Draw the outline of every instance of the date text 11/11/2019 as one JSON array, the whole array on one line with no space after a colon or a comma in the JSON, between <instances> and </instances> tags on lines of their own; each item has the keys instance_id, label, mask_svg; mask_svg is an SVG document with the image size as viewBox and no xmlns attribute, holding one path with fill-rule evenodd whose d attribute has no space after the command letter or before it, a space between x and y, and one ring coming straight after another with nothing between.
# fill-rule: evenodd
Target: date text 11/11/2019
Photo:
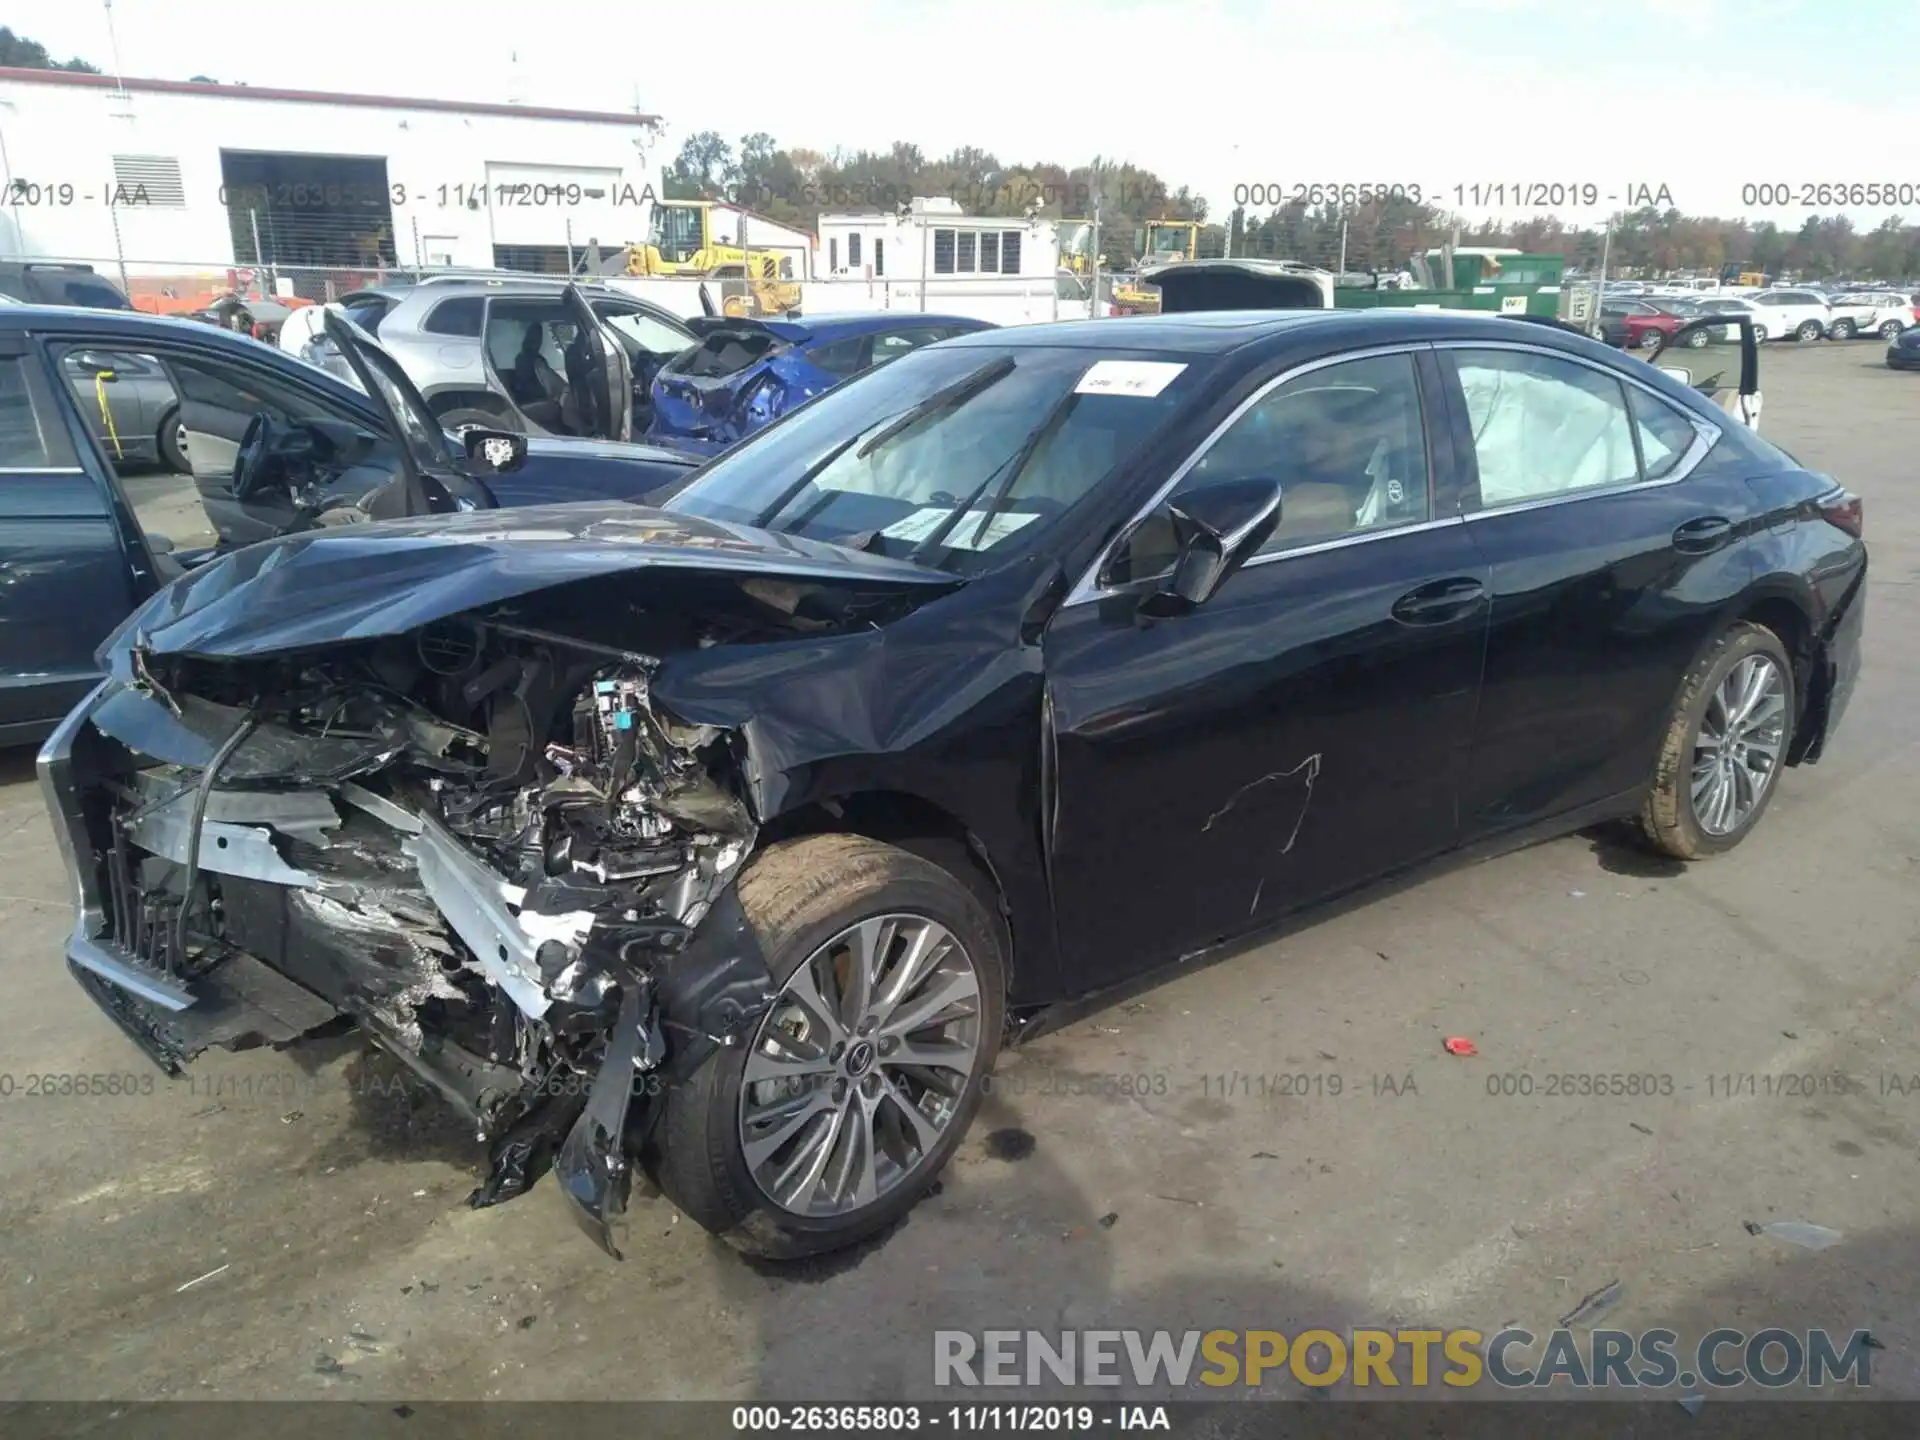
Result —
<instances>
[{"instance_id":1,"label":"date text 11/11/2019","mask_svg":"<svg viewBox=\"0 0 1920 1440\"><path fill-rule=\"evenodd\" d=\"M1487 209L1532 209L1591 208L1606 205L1637 209L1646 207L1671 208L1675 204L1669 185L1657 182L1634 182L1606 185L1593 181L1509 180L1431 186L1414 183L1314 183L1256 182L1235 185L1232 202L1239 207L1337 206L1397 202L1419 205Z\"/></svg>"}]
</instances>

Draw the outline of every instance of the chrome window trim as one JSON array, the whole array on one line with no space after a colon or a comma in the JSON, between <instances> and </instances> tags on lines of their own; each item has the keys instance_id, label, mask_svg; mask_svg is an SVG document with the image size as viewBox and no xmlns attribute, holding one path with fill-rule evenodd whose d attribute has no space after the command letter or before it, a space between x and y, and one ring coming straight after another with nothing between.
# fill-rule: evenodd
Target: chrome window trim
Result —
<instances>
[{"instance_id":1,"label":"chrome window trim","mask_svg":"<svg viewBox=\"0 0 1920 1440\"><path fill-rule=\"evenodd\" d=\"M1723 435L1724 429L1677 406L1651 385L1592 360L1549 347L1510 341L1448 339L1433 342L1434 350L1502 350L1536 354L1579 365L1641 390L1650 398L1681 414L1694 428L1695 439L1669 474L1658 478L1591 487L1495 506L1481 505L1459 517L1468 522L1582 501L1631 493L1678 484L1694 471ZM1628 409L1629 421L1634 425L1638 455L1638 424Z\"/></svg>"},{"instance_id":2,"label":"chrome window trim","mask_svg":"<svg viewBox=\"0 0 1920 1440\"><path fill-rule=\"evenodd\" d=\"M1657 479L1594 487L1493 507L1482 506L1464 513L1396 527L1354 533L1249 558L1242 570L1282 560L1488 518L1678 484L1690 475L1722 437L1724 429L1677 406L1652 386L1611 366L1554 347L1519 341L1478 338L1448 338L1372 347L1306 362L1272 378L1247 398L1206 437L1168 479L1122 526L1116 541L1163 502L1228 429L1274 388L1302 375L1349 361L1427 350L1501 350L1535 354L1575 364L1642 390L1648 397L1683 415L1694 428L1695 439L1671 473ZM1105 588L1094 583L1114 549L1108 544L1059 607L1066 608L1134 591L1144 580Z\"/></svg>"},{"instance_id":3,"label":"chrome window trim","mask_svg":"<svg viewBox=\"0 0 1920 1440\"><path fill-rule=\"evenodd\" d=\"M1143 580L1114 587L1100 587L1096 579L1112 554L1114 544L1164 501L1227 431L1274 389L1298 377L1347 362L1400 354L1414 355L1433 349L1432 341L1422 340L1357 349L1301 363L1270 378L1247 397L1206 436L1158 489L1129 517L1080 578L1059 608L1063 609L1133 591ZM1296 555L1460 521L1458 516L1387 529L1356 533L1307 546L1250 558L1242 568ZM1432 477L1429 473L1429 506L1432 499ZM1229 541L1237 540L1239 531Z\"/></svg>"}]
</instances>

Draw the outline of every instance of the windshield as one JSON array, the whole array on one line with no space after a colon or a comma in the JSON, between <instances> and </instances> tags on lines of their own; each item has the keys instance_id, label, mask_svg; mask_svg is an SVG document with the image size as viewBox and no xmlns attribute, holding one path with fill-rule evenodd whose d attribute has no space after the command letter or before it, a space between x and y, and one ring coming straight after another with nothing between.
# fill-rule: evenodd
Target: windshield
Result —
<instances>
[{"instance_id":1,"label":"windshield","mask_svg":"<svg viewBox=\"0 0 1920 1440\"><path fill-rule=\"evenodd\" d=\"M1193 392L1200 367L1151 353L1026 346L933 347L904 356L819 397L710 464L667 509L818 539L974 574L1039 541L1056 519L1148 441Z\"/></svg>"}]
</instances>

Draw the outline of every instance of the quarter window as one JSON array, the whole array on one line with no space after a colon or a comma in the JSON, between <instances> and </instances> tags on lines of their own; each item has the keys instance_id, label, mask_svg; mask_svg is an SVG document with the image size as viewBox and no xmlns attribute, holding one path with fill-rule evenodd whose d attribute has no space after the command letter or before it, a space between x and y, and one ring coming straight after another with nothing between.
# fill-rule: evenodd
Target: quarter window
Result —
<instances>
[{"instance_id":1,"label":"quarter window","mask_svg":"<svg viewBox=\"0 0 1920 1440\"><path fill-rule=\"evenodd\" d=\"M1643 471L1647 480L1662 479L1671 474L1698 437L1691 420L1673 407L1642 390L1630 386L1627 390L1630 407L1638 430Z\"/></svg>"},{"instance_id":2,"label":"quarter window","mask_svg":"<svg viewBox=\"0 0 1920 1440\"><path fill-rule=\"evenodd\" d=\"M433 310L421 328L426 332L448 336L479 337L482 333L484 300L478 296L445 300Z\"/></svg>"},{"instance_id":3,"label":"quarter window","mask_svg":"<svg viewBox=\"0 0 1920 1440\"><path fill-rule=\"evenodd\" d=\"M1530 352L1461 350L1453 352L1478 465L1481 503L1487 508L1554 497L1574 491L1635 482L1640 478L1632 421L1621 382L1586 366Z\"/></svg>"}]
</instances>

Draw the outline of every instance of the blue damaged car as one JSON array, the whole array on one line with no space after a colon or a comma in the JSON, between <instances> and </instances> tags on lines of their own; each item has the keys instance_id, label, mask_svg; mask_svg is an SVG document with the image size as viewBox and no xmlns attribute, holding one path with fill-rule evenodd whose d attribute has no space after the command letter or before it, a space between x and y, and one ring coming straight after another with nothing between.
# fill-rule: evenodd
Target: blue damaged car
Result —
<instances>
[{"instance_id":1,"label":"blue damaged car","mask_svg":"<svg viewBox=\"0 0 1920 1440\"><path fill-rule=\"evenodd\" d=\"M728 447L806 401L876 366L927 344L994 327L990 322L955 316L884 312L800 320L762 320L712 317L691 322L701 340L662 366L652 384L653 419L647 438L693 454L713 454Z\"/></svg>"}]
</instances>

